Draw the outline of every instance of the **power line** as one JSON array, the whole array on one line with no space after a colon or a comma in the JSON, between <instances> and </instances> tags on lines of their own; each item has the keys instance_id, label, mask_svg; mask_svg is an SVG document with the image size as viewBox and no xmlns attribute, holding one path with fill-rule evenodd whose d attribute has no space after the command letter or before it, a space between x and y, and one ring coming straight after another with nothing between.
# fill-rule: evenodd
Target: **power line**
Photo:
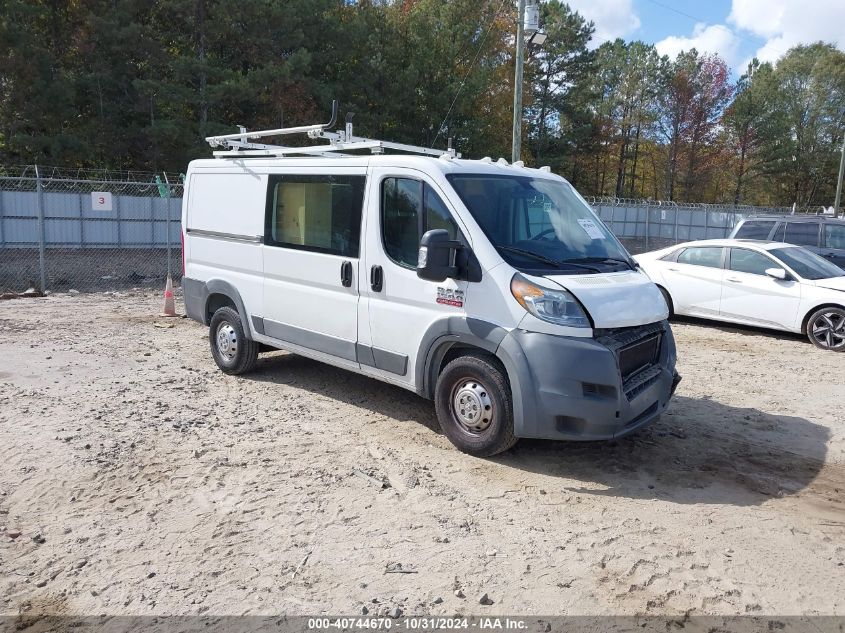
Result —
<instances>
[{"instance_id":1,"label":"power line","mask_svg":"<svg viewBox=\"0 0 845 633\"><path fill-rule=\"evenodd\" d=\"M656 0L648 0L656 5L693 20L697 22L701 22L708 23L708 20L703 20L692 15L684 12L674 7L672 7Z\"/></svg>"},{"instance_id":2,"label":"power line","mask_svg":"<svg viewBox=\"0 0 845 633\"><path fill-rule=\"evenodd\" d=\"M745 36L722 24L711 24L710 21L702 19L663 3L658 0L648 0L653 4L660 7L692 20L697 23L702 23L706 25L722 29L741 39L758 46L761 40L766 46L769 41L761 37L755 39ZM784 51L773 47L770 49L782 55L786 55Z\"/></svg>"},{"instance_id":3,"label":"power line","mask_svg":"<svg viewBox=\"0 0 845 633\"><path fill-rule=\"evenodd\" d=\"M454 106L464 86L467 79L484 47L488 36L491 31L496 19L498 18L507 0L502 0L498 9L494 14L491 19L487 29L483 36L475 56L473 59L462 80L454 98L448 110L446 115L438 128L438 132L431 145L434 146L442 132Z\"/></svg>"}]
</instances>

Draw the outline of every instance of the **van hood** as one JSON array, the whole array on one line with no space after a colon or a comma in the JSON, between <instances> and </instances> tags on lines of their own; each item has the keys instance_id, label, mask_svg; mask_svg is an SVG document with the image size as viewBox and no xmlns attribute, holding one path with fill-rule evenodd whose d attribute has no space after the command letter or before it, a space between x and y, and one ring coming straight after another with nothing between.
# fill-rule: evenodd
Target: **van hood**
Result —
<instances>
[{"instance_id":1,"label":"van hood","mask_svg":"<svg viewBox=\"0 0 845 633\"><path fill-rule=\"evenodd\" d=\"M587 310L596 328L613 328L637 326L661 321L668 318L668 307L659 289L645 274L635 271L618 272L598 275L548 275L547 277L573 294Z\"/></svg>"},{"instance_id":2,"label":"van hood","mask_svg":"<svg viewBox=\"0 0 845 633\"><path fill-rule=\"evenodd\" d=\"M845 291L845 275L840 277L834 277L832 278L815 280L815 285L818 287L835 290Z\"/></svg>"}]
</instances>

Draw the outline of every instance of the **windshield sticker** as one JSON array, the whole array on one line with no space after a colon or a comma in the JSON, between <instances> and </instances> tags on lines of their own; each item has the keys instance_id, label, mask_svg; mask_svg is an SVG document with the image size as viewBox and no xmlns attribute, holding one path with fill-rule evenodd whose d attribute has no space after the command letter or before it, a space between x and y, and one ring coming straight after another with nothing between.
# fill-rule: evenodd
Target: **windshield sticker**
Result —
<instances>
[{"instance_id":1,"label":"windshield sticker","mask_svg":"<svg viewBox=\"0 0 845 633\"><path fill-rule=\"evenodd\" d=\"M602 240L606 239L604 235L596 224L590 219L577 219L578 223L591 239L596 240L600 239Z\"/></svg>"},{"instance_id":2,"label":"windshield sticker","mask_svg":"<svg viewBox=\"0 0 845 633\"><path fill-rule=\"evenodd\" d=\"M464 304L464 291L459 289L452 289L441 287L437 287L437 294L436 303L456 307L462 307Z\"/></svg>"}]
</instances>

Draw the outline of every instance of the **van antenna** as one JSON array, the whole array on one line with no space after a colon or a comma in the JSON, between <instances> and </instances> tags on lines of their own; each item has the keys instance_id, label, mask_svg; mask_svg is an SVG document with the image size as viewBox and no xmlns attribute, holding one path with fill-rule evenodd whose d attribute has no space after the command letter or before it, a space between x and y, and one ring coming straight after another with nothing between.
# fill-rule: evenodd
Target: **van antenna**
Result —
<instances>
[{"instance_id":1,"label":"van antenna","mask_svg":"<svg viewBox=\"0 0 845 633\"><path fill-rule=\"evenodd\" d=\"M347 112L345 120L345 140L351 140L353 136L353 119L355 115L355 112Z\"/></svg>"},{"instance_id":2,"label":"van antenna","mask_svg":"<svg viewBox=\"0 0 845 633\"><path fill-rule=\"evenodd\" d=\"M322 126L322 129L327 130L332 129L336 124L339 105L338 99L333 99L332 104L332 111L330 121L326 124Z\"/></svg>"}]
</instances>

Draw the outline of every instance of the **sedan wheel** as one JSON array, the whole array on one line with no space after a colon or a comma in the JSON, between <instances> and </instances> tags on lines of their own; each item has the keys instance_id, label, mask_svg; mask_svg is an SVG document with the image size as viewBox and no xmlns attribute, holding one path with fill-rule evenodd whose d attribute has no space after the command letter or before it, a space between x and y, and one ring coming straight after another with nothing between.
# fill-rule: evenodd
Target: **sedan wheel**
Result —
<instances>
[{"instance_id":1,"label":"sedan wheel","mask_svg":"<svg viewBox=\"0 0 845 633\"><path fill-rule=\"evenodd\" d=\"M822 349L837 351L845 351L845 309L831 307L822 309L814 313L808 321L807 334L813 344Z\"/></svg>"}]
</instances>

